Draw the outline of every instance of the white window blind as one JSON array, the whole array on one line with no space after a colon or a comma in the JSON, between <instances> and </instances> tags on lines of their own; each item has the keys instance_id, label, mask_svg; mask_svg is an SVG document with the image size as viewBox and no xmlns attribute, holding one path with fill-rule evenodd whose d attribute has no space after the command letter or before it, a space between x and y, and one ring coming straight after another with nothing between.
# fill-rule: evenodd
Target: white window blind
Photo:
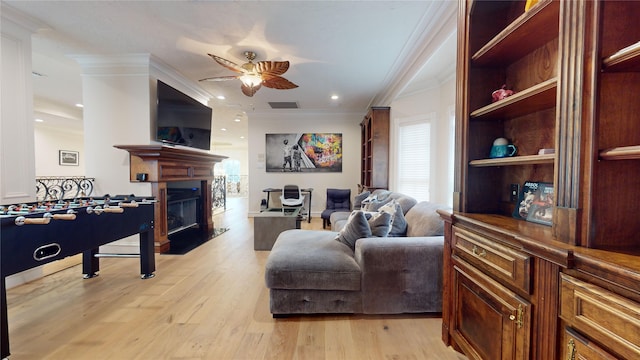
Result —
<instances>
[{"instance_id":1,"label":"white window blind","mask_svg":"<svg viewBox=\"0 0 640 360\"><path fill-rule=\"evenodd\" d=\"M429 201L430 153L430 123L426 120L407 123L399 123L398 129L398 191L404 194L409 195L420 201Z\"/></svg>"}]
</instances>

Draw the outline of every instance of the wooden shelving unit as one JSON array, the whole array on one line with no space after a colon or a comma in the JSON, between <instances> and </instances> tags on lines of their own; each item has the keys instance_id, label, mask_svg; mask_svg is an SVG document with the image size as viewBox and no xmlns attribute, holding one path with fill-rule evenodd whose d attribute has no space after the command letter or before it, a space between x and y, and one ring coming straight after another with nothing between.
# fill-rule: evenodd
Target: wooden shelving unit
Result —
<instances>
[{"instance_id":1,"label":"wooden shelving unit","mask_svg":"<svg viewBox=\"0 0 640 360\"><path fill-rule=\"evenodd\" d=\"M640 354L637 335L640 330L640 223L637 218L640 204L640 158L640 42L640 2L608 0L542 0L525 12L524 1L461 0L458 21L458 99L456 114L456 177L453 213L439 212L445 222L443 316L443 341L472 359L510 359L637 358ZM508 188L526 181L553 183L552 227L514 218L515 205ZM487 158L492 141L499 136L509 139L518 149L518 156L497 159ZM504 84L516 93L492 104L490 94ZM554 148L554 155L536 155L541 148Z\"/></svg>"},{"instance_id":2,"label":"wooden shelving unit","mask_svg":"<svg viewBox=\"0 0 640 360\"><path fill-rule=\"evenodd\" d=\"M389 145L390 107L372 107L361 123L361 185L371 189L388 189L389 177Z\"/></svg>"}]
</instances>

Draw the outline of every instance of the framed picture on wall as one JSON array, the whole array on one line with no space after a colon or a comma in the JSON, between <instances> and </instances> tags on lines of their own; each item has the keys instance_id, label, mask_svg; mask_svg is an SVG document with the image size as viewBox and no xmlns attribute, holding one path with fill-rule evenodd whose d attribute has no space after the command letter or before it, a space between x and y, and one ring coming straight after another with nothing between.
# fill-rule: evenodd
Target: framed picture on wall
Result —
<instances>
[{"instance_id":1,"label":"framed picture on wall","mask_svg":"<svg viewBox=\"0 0 640 360\"><path fill-rule=\"evenodd\" d=\"M294 133L290 134L266 134L266 172L290 172L294 173L303 172L342 172L342 133Z\"/></svg>"},{"instance_id":2,"label":"framed picture on wall","mask_svg":"<svg viewBox=\"0 0 640 360\"><path fill-rule=\"evenodd\" d=\"M59 165L66 166L79 166L79 151L59 150Z\"/></svg>"}]
</instances>

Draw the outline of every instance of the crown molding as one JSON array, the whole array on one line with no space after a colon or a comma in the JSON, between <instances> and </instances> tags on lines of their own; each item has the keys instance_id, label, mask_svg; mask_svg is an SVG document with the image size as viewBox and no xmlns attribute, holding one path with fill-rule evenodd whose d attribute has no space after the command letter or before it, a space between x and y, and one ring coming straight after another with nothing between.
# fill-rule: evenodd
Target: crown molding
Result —
<instances>
[{"instance_id":1,"label":"crown molding","mask_svg":"<svg viewBox=\"0 0 640 360\"><path fill-rule=\"evenodd\" d=\"M435 1L430 4L430 8L426 11L421 23L414 33L408 40L396 63L393 67L397 71L392 71L385 80L384 92L380 93L372 99L370 106L388 106L414 78L438 48L456 29L457 3L450 1Z\"/></svg>"},{"instance_id":2,"label":"crown molding","mask_svg":"<svg viewBox=\"0 0 640 360\"><path fill-rule=\"evenodd\" d=\"M25 14L1 1L0 6L0 14L1 22L3 23L6 21L13 23L33 33L37 32L37 31L46 29L50 29L50 26L40 20Z\"/></svg>"}]
</instances>

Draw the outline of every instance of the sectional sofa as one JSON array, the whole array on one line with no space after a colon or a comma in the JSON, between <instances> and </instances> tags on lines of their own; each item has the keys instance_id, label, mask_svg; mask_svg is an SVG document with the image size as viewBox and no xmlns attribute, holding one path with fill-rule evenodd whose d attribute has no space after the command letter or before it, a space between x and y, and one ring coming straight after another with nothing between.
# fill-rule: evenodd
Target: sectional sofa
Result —
<instances>
[{"instance_id":1,"label":"sectional sofa","mask_svg":"<svg viewBox=\"0 0 640 360\"><path fill-rule=\"evenodd\" d=\"M428 202L419 202L408 196L393 192L377 190L374 194L379 202L394 204L401 214L394 214L393 225L401 225L400 215L406 222L404 233L399 236L388 236L382 237L367 235L352 243L340 241L357 216L362 216L359 209L349 213L334 213L331 218L332 230L286 230L279 235L267 259L265 277L270 294L270 310L274 317L296 314L336 313L392 314L403 313L442 312L442 298L443 224L435 210L448 207ZM374 210L369 216L377 215Z\"/></svg>"}]
</instances>

